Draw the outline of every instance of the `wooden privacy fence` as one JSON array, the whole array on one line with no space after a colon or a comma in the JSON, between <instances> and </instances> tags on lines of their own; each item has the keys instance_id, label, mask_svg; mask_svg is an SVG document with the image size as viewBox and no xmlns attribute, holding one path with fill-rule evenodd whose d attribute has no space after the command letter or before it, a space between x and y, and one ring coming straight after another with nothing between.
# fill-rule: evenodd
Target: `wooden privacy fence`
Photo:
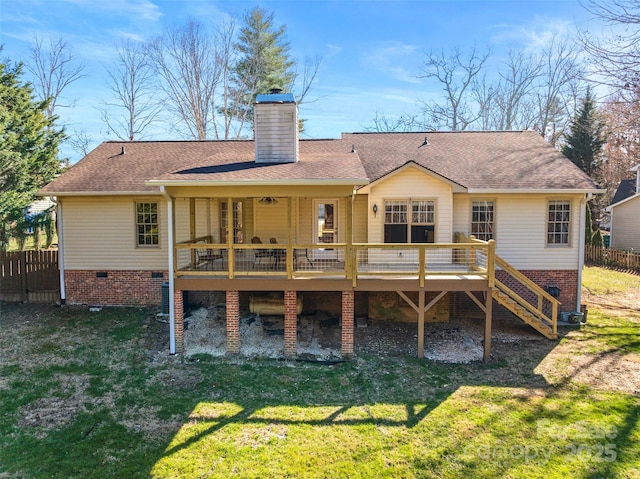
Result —
<instances>
[{"instance_id":1,"label":"wooden privacy fence","mask_svg":"<svg viewBox=\"0 0 640 479\"><path fill-rule=\"evenodd\" d=\"M0 253L0 300L7 301L23 301L54 302L60 299L60 279L58 267L58 250L45 250L43 251L28 251L4 253Z\"/></svg>"},{"instance_id":2,"label":"wooden privacy fence","mask_svg":"<svg viewBox=\"0 0 640 479\"><path fill-rule=\"evenodd\" d=\"M591 264L628 270L634 270L640 272L640 253L629 251L612 249L589 245L586 245L585 250L585 262Z\"/></svg>"}]
</instances>

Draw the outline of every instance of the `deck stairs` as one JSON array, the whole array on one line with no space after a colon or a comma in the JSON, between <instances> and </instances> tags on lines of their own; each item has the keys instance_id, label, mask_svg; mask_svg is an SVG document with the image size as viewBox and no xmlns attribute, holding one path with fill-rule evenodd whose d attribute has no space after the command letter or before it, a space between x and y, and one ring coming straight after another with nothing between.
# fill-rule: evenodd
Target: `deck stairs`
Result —
<instances>
[{"instance_id":1,"label":"deck stairs","mask_svg":"<svg viewBox=\"0 0 640 479\"><path fill-rule=\"evenodd\" d=\"M500 257L496 256L495 262L496 270L501 270L505 272L508 278L504 283L496 278L492 294L494 300L527 324L548 338L557 339L557 320L559 301L537 285ZM509 287L506 282L514 287ZM525 297L531 298L529 301ZM517 289L519 293L513 290Z\"/></svg>"}]
</instances>

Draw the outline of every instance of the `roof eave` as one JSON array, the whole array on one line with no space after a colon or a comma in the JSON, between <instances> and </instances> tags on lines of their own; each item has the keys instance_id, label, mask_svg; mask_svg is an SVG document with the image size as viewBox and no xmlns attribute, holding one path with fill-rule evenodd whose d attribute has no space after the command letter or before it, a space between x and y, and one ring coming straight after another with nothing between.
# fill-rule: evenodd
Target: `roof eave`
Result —
<instances>
[{"instance_id":1,"label":"roof eave","mask_svg":"<svg viewBox=\"0 0 640 479\"><path fill-rule=\"evenodd\" d=\"M633 195L622 200L616 203L610 205L605 208L606 211L611 211L612 209L613 208L618 206L631 200L633 200L639 197L640 197L640 193L636 193L638 194Z\"/></svg>"},{"instance_id":2,"label":"roof eave","mask_svg":"<svg viewBox=\"0 0 640 479\"><path fill-rule=\"evenodd\" d=\"M88 196L156 196L161 195L160 190L150 191L90 191L40 191L36 193L37 196L48 197Z\"/></svg>"},{"instance_id":3,"label":"roof eave","mask_svg":"<svg viewBox=\"0 0 640 479\"><path fill-rule=\"evenodd\" d=\"M547 188L505 188L501 189L487 188L469 188L467 192L471 194L514 194L518 193L541 194L604 194L606 190L599 188L555 188L551 189Z\"/></svg>"},{"instance_id":4,"label":"roof eave","mask_svg":"<svg viewBox=\"0 0 640 479\"><path fill-rule=\"evenodd\" d=\"M168 186L201 187L244 186L359 186L368 184L369 180L362 178L347 178L338 180L334 179L327 180L323 179L306 179L294 180L290 179L274 180L235 180L231 181L201 180L192 180L188 181L182 180L166 180L158 179L150 180L145 182L146 186Z\"/></svg>"}]
</instances>

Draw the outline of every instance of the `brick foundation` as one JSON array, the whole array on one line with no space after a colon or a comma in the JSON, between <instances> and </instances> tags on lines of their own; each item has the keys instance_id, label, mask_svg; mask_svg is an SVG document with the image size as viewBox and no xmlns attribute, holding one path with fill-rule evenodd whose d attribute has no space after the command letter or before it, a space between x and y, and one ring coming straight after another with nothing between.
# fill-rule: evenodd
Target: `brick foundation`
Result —
<instances>
[{"instance_id":1,"label":"brick foundation","mask_svg":"<svg viewBox=\"0 0 640 479\"><path fill-rule=\"evenodd\" d=\"M226 291L226 351L230 354L235 354L239 353L240 349L239 322L240 317L239 298L239 291Z\"/></svg>"},{"instance_id":2,"label":"brick foundation","mask_svg":"<svg viewBox=\"0 0 640 479\"><path fill-rule=\"evenodd\" d=\"M290 358L295 357L297 353L297 296L296 291L284 291L284 356Z\"/></svg>"},{"instance_id":3,"label":"brick foundation","mask_svg":"<svg viewBox=\"0 0 640 479\"><path fill-rule=\"evenodd\" d=\"M162 283L168 279L168 271L146 271L110 270L106 271L86 270L65 270L65 280L66 302L70 304L85 304L107 306L160 306L162 301Z\"/></svg>"},{"instance_id":4,"label":"brick foundation","mask_svg":"<svg viewBox=\"0 0 640 479\"><path fill-rule=\"evenodd\" d=\"M576 311L578 274L578 270L520 270L521 273L541 287L552 285L560 287L560 297L558 298L561 303L559 307L559 311ZM496 271L496 278L503 282L517 293L536 304L538 301L527 297L524 288L505 279L509 276L502 271Z\"/></svg>"},{"instance_id":5,"label":"brick foundation","mask_svg":"<svg viewBox=\"0 0 640 479\"><path fill-rule=\"evenodd\" d=\"M341 346L341 353L344 358L348 359L352 357L354 352L354 291L350 290L342 292L342 323Z\"/></svg>"},{"instance_id":6,"label":"brick foundation","mask_svg":"<svg viewBox=\"0 0 640 479\"><path fill-rule=\"evenodd\" d=\"M181 290L175 290L174 293L174 303L175 307L174 326L175 339L176 353L184 353L184 316L183 293Z\"/></svg>"}]
</instances>

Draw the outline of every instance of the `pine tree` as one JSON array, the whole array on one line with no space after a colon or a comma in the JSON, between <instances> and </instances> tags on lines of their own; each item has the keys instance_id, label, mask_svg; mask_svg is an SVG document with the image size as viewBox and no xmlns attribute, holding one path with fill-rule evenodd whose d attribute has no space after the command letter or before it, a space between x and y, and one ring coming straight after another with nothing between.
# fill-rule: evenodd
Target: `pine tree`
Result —
<instances>
[{"instance_id":1,"label":"pine tree","mask_svg":"<svg viewBox=\"0 0 640 479\"><path fill-rule=\"evenodd\" d=\"M255 7L243 16L244 25L240 30L238 40L233 46L238 57L238 61L233 68L233 80L232 97L238 99L234 109L236 116L243 122L252 123L253 102L258 94L266 94L273 88L279 88L286 92L291 92L296 75L293 69L295 62L289 57L289 45L286 41L286 26L274 26L274 13L268 13L260 7Z\"/></svg>"},{"instance_id":2,"label":"pine tree","mask_svg":"<svg viewBox=\"0 0 640 479\"><path fill-rule=\"evenodd\" d=\"M48 117L46 113L48 101L34 101L33 91L30 85L21 83L22 66L1 62L0 67L0 249L5 249L8 241L7 234L10 225L23 217L25 208L34 200L37 191L59 173L61 164L57 157L59 143L64 137L64 132L55 128L56 116Z\"/></svg>"},{"instance_id":3,"label":"pine tree","mask_svg":"<svg viewBox=\"0 0 640 479\"><path fill-rule=\"evenodd\" d=\"M562 147L562 153L567 157L589 176L593 176L597 169L601 160L600 155L603 147L606 142L604 135L604 124L600 117L595 104L595 100L588 88L580 108L573 120L570 127L570 131L566 138L566 144Z\"/></svg>"}]
</instances>

